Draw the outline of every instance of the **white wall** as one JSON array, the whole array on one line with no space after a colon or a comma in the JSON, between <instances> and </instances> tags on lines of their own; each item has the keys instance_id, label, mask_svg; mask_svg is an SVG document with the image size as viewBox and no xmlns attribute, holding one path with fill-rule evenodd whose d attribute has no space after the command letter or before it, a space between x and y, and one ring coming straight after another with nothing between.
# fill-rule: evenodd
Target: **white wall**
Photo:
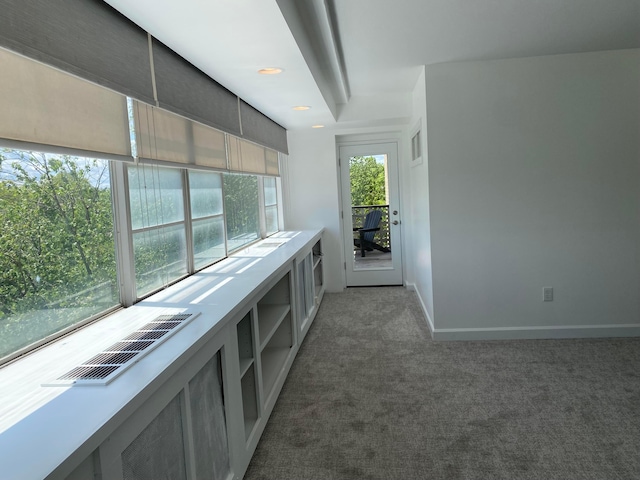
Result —
<instances>
[{"instance_id":1,"label":"white wall","mask_svg":"<svg viewBox=\"0 0 640 480\"><path fill-rule=\"evenodd\" d=\"M486 338L640 334L639 304L640 282L640 50L617 51L437 65L426 68L431 229L436 338ZM554 286L554 302L542 302L542 286Z\"/></svg>"},{"instance_id":2,"label":"white wall","mask_svg":"<svg viewBox=\"0 0 640 480\"><path fill-rule=\"evenodd\" d=\"M409 192L409 197L406 202L404 219L406 243L406 284L414 287L419 297L431 327L433 327L432 319L434 318L431 254L431 234L429 200L429 182L427 138L427 122L425 72L423 68L414 88L412 96L412 117L409 126L407 144L420 124L422 144L422 163L411 162L409 157L404 164L405 181Z\"/></svg>"},{"instance_id":3,"label":"white wall","mask_svg":"<svg viewBox=\"0 0 640 480\"><path fill-rule=\"evenodd\" d=\"M342 264L343 260L339 216L339 201L338 178L335 141L333 132L328 129L308 129L310 130L288 132L289 157L287 163L287 187L288 201L285 228L289 230L299 230L324 227L324 269L326 290L332 292L341 291L344 287Z\"/></svg>"}]
</instances>

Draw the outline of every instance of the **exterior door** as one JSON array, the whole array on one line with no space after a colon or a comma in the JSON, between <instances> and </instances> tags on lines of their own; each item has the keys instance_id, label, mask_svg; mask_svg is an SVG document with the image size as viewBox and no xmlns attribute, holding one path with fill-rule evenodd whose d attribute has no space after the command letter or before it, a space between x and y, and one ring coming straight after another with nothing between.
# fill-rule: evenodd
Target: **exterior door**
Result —
<instances>
[{"instance_id":1,"label":"exterior door","mask_svg":"<svg viewBox=\"0 0 640 480\"><path fill-rule=\"evenodd\" d=\"M342 211L346 265L346 282L348 286L399 285L403 284L402 273L402 262L397 157L397 143L380 143L352 146L341 146L339 150L342 198Z\"/></svg>"}]
</instances>

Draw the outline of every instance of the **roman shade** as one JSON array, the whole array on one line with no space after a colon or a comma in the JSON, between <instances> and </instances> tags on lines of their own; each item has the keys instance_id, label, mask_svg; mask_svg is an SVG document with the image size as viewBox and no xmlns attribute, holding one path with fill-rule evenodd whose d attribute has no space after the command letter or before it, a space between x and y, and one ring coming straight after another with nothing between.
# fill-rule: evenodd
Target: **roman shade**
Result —
<instances>
[{"instance_id":1,"label":"roman shade","mask_svg":"<svg viewBox=\"0 0 640 480\"><path fill-rule=\"evenodd\" d=\"M0 45L11 50L127 95L152 103L154 100L147 33L103 1L87 0L3 0L0 17Z\"/></svg>"},{"instance_id":2,"label":"roman shade","mask_svg":"<svg viewBox=\"0 0 640 480\"><path fill-rule=\"evenodd\" d=\"M288 155L287 135L285 129L281 126L244 101L240 99L240 111L242 126L242 137L246 139L284 153Z\"/></svg>"},{"instance_id":3,"label":"roman shade","mask_svg":"<svg viewBox=\"0 0 640 480\"><path fill-rule=\"evenodd\" d=\"M139 27L103 1L91 0L3 0L0 18L0 47L19 54L145 103L160 107L195 122L191 123L165 118L159 120L161 129L171 122L181 125L179 131L155 139L170 142L160 146L155 155L160 156L170 153L175 136L190 135L207 138L195 141L195 145L208 145L202 148L215 148L211 144L210 132L197 128L201 124L287 154L286 130L244 101ZM60 117L63 113L77 114L60 108L63 100L73 103L69 97L62 95L58 101L49 98L39 111L32 108L35 102L26 102L33 110L23 115L32 118L35 114L56 113L60 126L49 125L52 130L42 138L51 138L66 126L74 124L74 120ZM86 84L78 90L74 101L79 104L87 100L87 112L80 112L78 119L85 118L89 111L104 110L104 115L95 117L102 122L109 116L110 109L97 96L90 100ZM108 132L112 127L97 128L80 143ZM64 136L50 144L54 146L68 141ZM86 122L87 130L95 126L95 121ZM118 135L115 150L121 153ZM34 81L25 84L25 88L34 86ZM205 158L197 152L188 155ZM248 151L253 151L253 147L242 147ZM29 137L19 141L32 142ZM76 136L83 137L81 128ZM126 115L120 119L126 125ZM252 164L247 158L242 164ZM3 63L2 70L9 69ZM185 155L174 152L170 155ZM100 146L100 153L106 149Z\"/></svg>"},{"instance_id":4,"label":"roman shade","mask_svg":"<svg viewBox=\"0 0 640 480\"><path fill-rule=\"evenodd\" d=\"M206 167L226 170L227 165L224 133L168 111L139 102L134 100L133 106L137 152L138 157L142 160L160 161L165 163Z\"/></svg>"},{"instance_id":5,"label":"roman shade","mask_svg":"<svg viewBox=\"0 0 640 480\"><path fill-rule=\"evenodd\" d=\"M265 148L247 141L230 136L228 136L228 148L229 170L237 172L264 174L266 173L266 161Z\"/></svg>"},{"instance_id":6,"label":"roman shade","mask_svg":"<svg viewBox=\"0 0 640 480\"><path fill-rule=\"evenodd\" d=\"M153 52L154 66L158 105L163 108L234 135L241 135L237 96L209 77L166 46L154 39L152 48Z\"/></svg>"},{"instance_id":7,"label":"roman shade","mask_svg":"<svg viewBox=\"0 0 640 480\"><path fill-rule=\"evenodd\" d=\"M126 97L115 92L0 48L0 144L9 148L18 148L74 154L84 156L98 156L123 160L131 160L131 146L128 129Z\"/></svg>"}]
</instances>

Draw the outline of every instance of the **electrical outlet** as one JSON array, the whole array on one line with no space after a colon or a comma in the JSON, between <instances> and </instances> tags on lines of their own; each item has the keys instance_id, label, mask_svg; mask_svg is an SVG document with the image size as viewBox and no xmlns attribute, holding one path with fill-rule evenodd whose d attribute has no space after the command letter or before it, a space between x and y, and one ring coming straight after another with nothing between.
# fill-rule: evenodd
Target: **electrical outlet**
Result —
<instances>
[{"instance_id":1,"label":"electrical outlet","mask_svg":"<svg viewBox=\"0 0 640 480\"><path fill-rule=\"evenodd\" d=\"M553 287L543 287L543 301L545 302L549 302L553 301Z\"/></svg>"}]
</instances>

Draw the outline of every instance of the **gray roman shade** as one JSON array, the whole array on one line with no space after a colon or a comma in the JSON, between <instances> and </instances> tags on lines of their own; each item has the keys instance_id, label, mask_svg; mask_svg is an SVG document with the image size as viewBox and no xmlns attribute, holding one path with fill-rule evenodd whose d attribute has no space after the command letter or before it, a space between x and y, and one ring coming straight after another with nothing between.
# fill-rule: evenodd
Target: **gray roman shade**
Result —
<instances>
[{"instance_id":1,"label":"gray roman shade","mask_svg":"<svg viewBox=\"0 0 640 480\"><path fill-rule=\"evenodd\" d=\"M242 136L246 139L284 153L288 155L287 135L285 129L253 107L242 100L240 102L240 111L242 126Z\"/></svg>"},{"instance_id":2,"label":"gray roman shade","mask_svg":"<svg viewBox=\"0 0 640 480\"><path fill-rule=\"evenodd\" d=\"M104 2L95 0L3 0L0 9L0 45L16 52L135 98L154 103L147 33Z\"/></svg>"},{"instance_id":3,"label":"gray roman shade","mask_svg":"<svg viewBox=\"0 0 640 480\"><path fill-rule=\"evenodd\" d=\"M209 77L166 46L154 39L152 47L153 51L154 67L158 101L159 106L183 116L190 118L202 123L235 135L240 135L240 126L237 96Z\"/></svg>"},{"instance_id":4,"label":"gray roman shade","mask_svg":"<svg viewBox=\"0 0 640 480\"><path fill-rule=\"evenodd\" d=\"M198 153L198 145L206 145L205 149L218 150L211 143L208 131L198 128L205 125L287 154L286 130L235 95L129 20L103 1L97 0L3 0L0 9L0 47L37 61L150 105L155 105L196 122L192 124L168 118L161 118L159 131L173 121L183 129L156 139L165 141L157 151L156 156L167 154L175 147L173 136L189 135L208 137L194 142L196 151L187 154L204 159L207 155ZM87 102L87 111L105 110L95 118L103 122L112 113L100 99L88 100L87 86L83 86L72 101L68 91L60 97L72 103ZM33 102L27 101L33 110L23 115L46 115L76 114L60 108L61 102L51 98L40 109L36 109ZM49 145L66 144L68 139L59 136L55 125L50 125L51 129L41 140L60 138ZM111 125L95 129L94 133L78 143L111 132ZM251 152L242 163L256 168L257 163L250 160L257 151L252 147L241 147ZM59 128L63 129L74 123L73 119L58 117ZM33 134L17 141L31 142ZM95 121L88 121L86 127L95 127ZM83 128L78 128L77 137L83 136ZM38 92L46 91L45 86L40 83ZM35 85L30 81L24 86L31 88ZM78 119L87 117L81 111ZM120 152L118 135L116 150ZM0 69L6 70L8 66L1 64ZM126 125L126 115L120 119ZM185 152L170 154L184 156ZM258 169L264 174L267 167ZM57 91L49 92L57 96Z\"/></svg>"},{"instance_id":5,"label":"gray roman shade","mask_svg":"<svg viewBox=\"0 0 640 480\"><path fill-rule=\"evenodd\" d=\"M85 156L95 156L123 160L131 160L131 144L128 130L126 97L113 91L0 48L0 145L11 148L31 149L54 153L61 152Z\"/></svg>"},{"instance_id":6,"label":"gray roman shade","mask_svg":"<svg viewBox=\"0 0 640 480\"><path fill-rule=\"evenodd\" d=\"M133 105L137 154L140 159L157 161L184 166L198 166L225 170L227 166L225 146L225 133L165 110L135 101Z\"/></svg>"}]
</instances>

